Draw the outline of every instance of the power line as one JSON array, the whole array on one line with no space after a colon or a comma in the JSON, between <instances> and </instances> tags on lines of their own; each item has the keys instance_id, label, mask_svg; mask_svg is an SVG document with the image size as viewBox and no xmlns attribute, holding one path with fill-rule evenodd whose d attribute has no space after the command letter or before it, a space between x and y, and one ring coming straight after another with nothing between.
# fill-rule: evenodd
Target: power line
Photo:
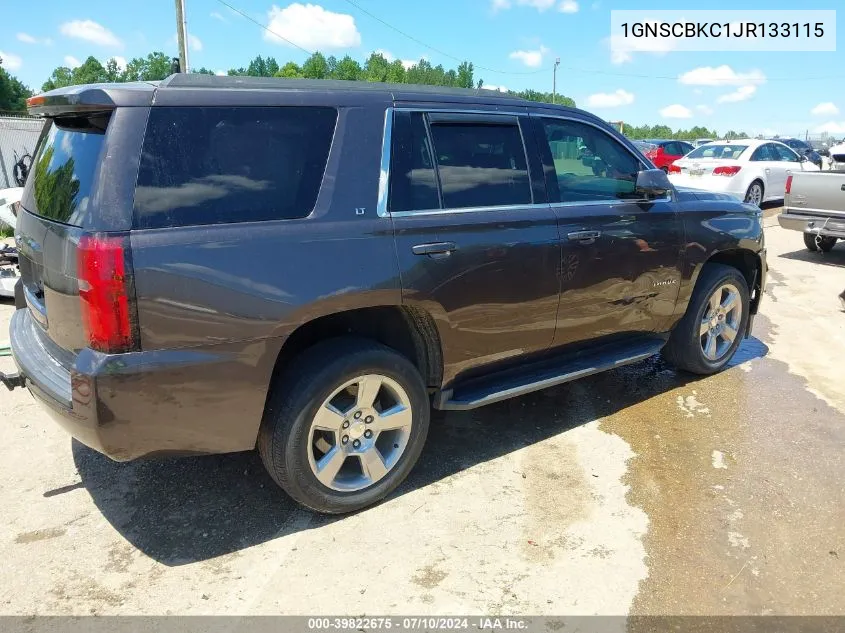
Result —
<instances>
[{"instance_id":1,"label":"power line","mask_svg":"<svg viewBox=\"0 0 845 633\"><path fill-rule=\"evenodd\" d=\"M461 63L468 60L457 57L430 45L407 33L387 22L376 15L365 9L352 0L345 1L366 15L414 42L440 55ZM534 75L540 73L547 72L551 68L545 68L533 71L503 71L475 64L473 65L476 69L503 75Z\"/></svg>"},{"instance_id":2,"label":"power line","mask_svg":"<svg viewBox=\"0 0 845 633\"><path fill-rule=\"evenodd\" d=\"M249 20L263 29L275 36L309 55L313 55L312 51L310 51L290 40L280 35L265 25L259 22L247 14L226 2L225 0L216 0L221 4L225 6L236 13Z\"/></svg>"}]
</instances>

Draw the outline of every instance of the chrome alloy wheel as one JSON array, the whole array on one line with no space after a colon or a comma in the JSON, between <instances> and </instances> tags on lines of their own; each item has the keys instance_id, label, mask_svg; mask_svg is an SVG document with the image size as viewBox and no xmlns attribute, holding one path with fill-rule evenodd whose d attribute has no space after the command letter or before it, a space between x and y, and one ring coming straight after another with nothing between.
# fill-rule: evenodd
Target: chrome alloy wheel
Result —
<instances>
[{"instance_id":1,"label":"chrome alloy wheel","mask_svg":"<svg viewBox=\"0 0 845 633\"><path fill-rule=\"evenodd\" d=\"M738 334L742 316L742 302L738 288L729 282L720 286L711 296L700 324L700 344L705 357L710 361L716 362L722 359L729 351Z\"/></svg>"},{"instance_id":2,"label":"chrome alloy wheel","mask_svg":"<svg viewBox=\"0 0 845 633\"><path fill-rule=\"evenodd\" d=\"M394 380L384 375L368 374L354 378L338 388L324 401L311 423L307 448L309 464L313 473L322 484L334 490L349 492L361 490L373 485L387 475L404 453L409 439L413 421L412 407L408 393Z\"/></svg>"}]
</instances>

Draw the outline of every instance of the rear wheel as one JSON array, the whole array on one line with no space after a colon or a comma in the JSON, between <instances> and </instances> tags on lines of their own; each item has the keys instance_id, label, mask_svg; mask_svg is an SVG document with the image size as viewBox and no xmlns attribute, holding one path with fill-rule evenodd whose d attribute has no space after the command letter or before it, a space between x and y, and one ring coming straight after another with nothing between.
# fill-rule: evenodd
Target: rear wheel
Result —
<instances>
[{"instance_id":1,"label":"rear wheel","mask_svg":"<svg viewBox=\"0 0 845 633\"><path fill-rule=\"evenodd\" d=\"M804 233L804 242L808 250L815 252L819 250L825 253L830 252L837 242L838 237L828 236L821 236L814 233Z\"/></svg>"},{"instance_id":2,"label":"rear wheel","mask_svg":"<svg viewBox=\"0 0 845 633\"><path fill-rule=\"evenodd\" d=\"M763 184L759 181L753 181L746 192L745 202L757 205L758 206L763 202Z\"/></svg>"},{"instance_id":3,"label":"rear wheel","mask_svg":"<svg viewBox=\"0 0 845 633\"><path fill-rule=\"evenodd\" d=\"M260 455L270 475L296 501L316 511L333 514L355 511L380 501L401 483L416 463L426 438L429 420L429 405L425 386L419 373L412 363L391 349L370 341L355 339L332 339L307 351L295 361L295 369L280 378L268 405L258 442Z\"/></svg>"},{"instance_id":4,"label":"rear wheel","mask_svg":"<svg viewBox=\"0 0 845 633\"><path fill-rule=\"evenodd\" d=\"M672 333L663 351L663 356L678 368L697 374L707 375L718 372L730 361L740 344L748 323L750 306L748 286L744 276L735 268L719 264L707 264L701 272L686 313Z\"/></svg>"}]
</instances>

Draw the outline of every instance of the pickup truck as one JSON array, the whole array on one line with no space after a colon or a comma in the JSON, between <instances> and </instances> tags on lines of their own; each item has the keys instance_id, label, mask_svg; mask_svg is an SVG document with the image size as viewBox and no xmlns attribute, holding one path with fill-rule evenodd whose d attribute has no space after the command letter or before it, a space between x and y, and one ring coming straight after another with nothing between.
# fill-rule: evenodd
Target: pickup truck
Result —
<instances>
[{"instance_id":1,"label":"pickup truck","mask_svg":"<svg viewBox=\"0 0 845 633\"><path fill-rule=\"evenodd\" d=\"M829 252L839 239L845 238L845 172L825 171L815 172L795 172L787 176L784 200L784 211L778 217L779 224L784 228L803 232L805 247L811 251Z\"/></svg>"}]
</instances>

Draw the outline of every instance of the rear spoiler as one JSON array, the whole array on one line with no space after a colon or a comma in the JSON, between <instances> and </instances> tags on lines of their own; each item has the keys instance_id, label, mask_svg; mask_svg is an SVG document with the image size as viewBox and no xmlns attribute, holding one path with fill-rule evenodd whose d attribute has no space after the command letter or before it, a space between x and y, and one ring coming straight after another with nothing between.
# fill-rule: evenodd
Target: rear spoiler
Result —
<instances>
[{"instance_id":1,"label":"rear spoiler","mask_svg":"<svg viewBox=\"0 0 845 633\"><path fill-rule=\"evenodd\" d=\"M159 82L132 82L130 83L111 83L79 85L56 89L28 98L27 103L28 112L33 115L51 117L83 113L108 111L121 106L150 106Z\"/></svg>"}]
</instances>

